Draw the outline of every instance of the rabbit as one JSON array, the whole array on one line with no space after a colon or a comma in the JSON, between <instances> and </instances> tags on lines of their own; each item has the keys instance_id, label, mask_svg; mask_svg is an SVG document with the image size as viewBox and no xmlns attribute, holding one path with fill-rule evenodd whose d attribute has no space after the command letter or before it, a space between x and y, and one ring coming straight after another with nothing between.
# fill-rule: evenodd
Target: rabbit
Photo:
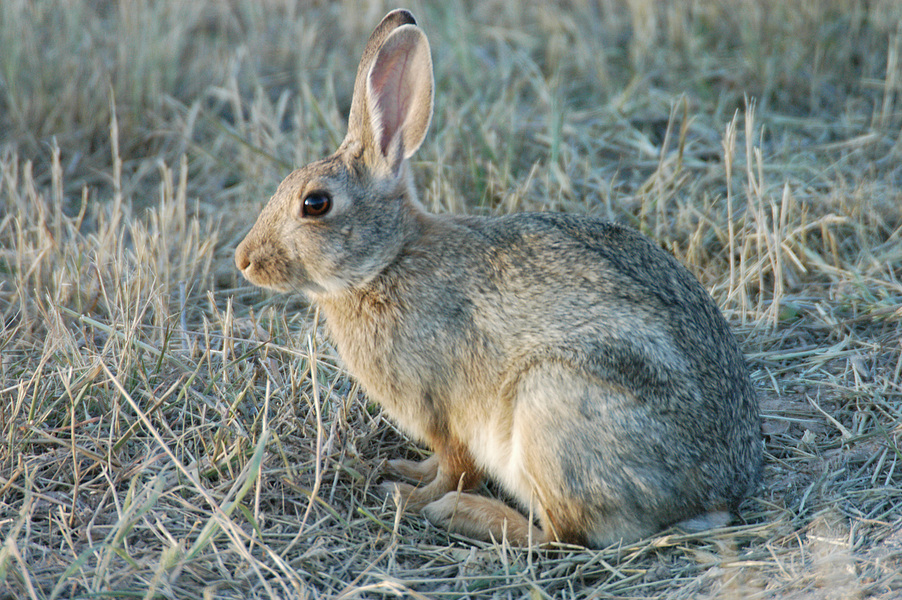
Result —
<instances>
[{"instance_id":1,"label":"rabbit","mask_svg":"<svg viewBox=\"0 0 902 600\"><path fill-rule=\"evenodd\" d=\"M422 512L433 524L470 538L526 546L559 542L594 547L640 540L676 525L695 531L729 524L741 500L760 484L762 441L758 402L742 352L712 297L674 257L634 229L584 216L545 212L489 217L429 214L418 201L408 160L424 141L433 111L433 76L429 42L409 11L390 12L369 37L357 72L346 136L335 154L290 173L279 186L234 254L237 267L252 284L284 292L302 292L321 309L337 351L351 374L402 430L434 451L425 461L393 460L386 465L392 476L409 482L385 484L406 508ZM518 508L472 492L488 476L517 503Z\"/></svg>"}]
</instances>

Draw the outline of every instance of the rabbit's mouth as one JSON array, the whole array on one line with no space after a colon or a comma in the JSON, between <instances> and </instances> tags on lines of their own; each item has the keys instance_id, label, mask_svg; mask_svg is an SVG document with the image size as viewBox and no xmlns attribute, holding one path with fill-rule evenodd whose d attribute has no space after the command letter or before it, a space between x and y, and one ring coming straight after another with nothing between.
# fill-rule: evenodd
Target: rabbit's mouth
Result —
<instances>
[{"instance_id":1,"label":"rabbit's mouth","mask_svg":"<svg viewBox=\"0 0 902 600\"><path fill-rule=\"evenodd\" d=\"M242 269L242 274L247 281L256 286L266 288L277 292L284 293L293 291L293 287L285 281L274 280L267 277L261 277L260 272L252 267Z\"/></svg>"}]
</instances>

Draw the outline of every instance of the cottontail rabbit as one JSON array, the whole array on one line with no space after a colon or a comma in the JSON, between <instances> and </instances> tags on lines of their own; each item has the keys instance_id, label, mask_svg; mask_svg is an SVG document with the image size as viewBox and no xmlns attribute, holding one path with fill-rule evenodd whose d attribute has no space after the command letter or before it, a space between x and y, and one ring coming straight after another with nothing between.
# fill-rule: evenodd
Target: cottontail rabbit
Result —
<instances>
[{"instance_id":1,"label":"cottontail rabbit","mask_svg":"<svg viewBox=\"0 0 902 600\"><path fill-rule=\"evenodd\" d=\"M407 161L424 139L432 114L433 80L429 43L409 11L397 10L387 15L370 36L357 73L347 135L335 154L291 173L281 184L236 252L236 264L251 283L281 291L302 291L321 307L339 352L350 371L399 426L435 451L425 462L390 461L392 473L417 484L396 484L406 507L422 510L431 521L472 537L525 544L561 541L596 546L635 540L680 522L695 530L727 523L730 512L759 481L762 449L757 401L741 351L713 300L685 268L646 237L631 229L582 216L547 213L519 214L494 218L429 214L419 203ZM484 475L491 477L540 523L537 528L521 513L497 500L459 491L474 488Z\"/></svg>"}]
</instances>

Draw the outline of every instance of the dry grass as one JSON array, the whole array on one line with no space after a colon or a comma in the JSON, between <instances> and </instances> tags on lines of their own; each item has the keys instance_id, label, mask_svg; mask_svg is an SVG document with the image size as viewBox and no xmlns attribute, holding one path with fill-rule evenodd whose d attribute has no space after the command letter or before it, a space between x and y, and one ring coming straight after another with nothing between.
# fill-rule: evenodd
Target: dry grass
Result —
<instances>
[{"instance_id":1,"label":"dry grass","mask_svg":"<svg viewBox=\"0 0 902 600\"><path fill-rule=\"evenodd\" d=\"M288 168L329 152L342 136L356 62L366 36L388 7L362 3L8 1L0 3L0 573L1 598L613 598L898 598L902 592L902 260L902 6L894 0L686 0L660 4L647 0L518 4L512 0L411 6L432 40L438 103L432 131L414 166L425 204L438 211L493 213L530 209L596 213L632 224L654 236L692 269L722 305L747 353L762 398L767 452L765 484L733 527L691 537L669 532L634 545L591 551L572 547L530 552L456 538L396 509L375 490L383 459L417 452L347 378L304 299L270 296L242 282L232 264L232 250Z\"/></svg>"}]
</instances>

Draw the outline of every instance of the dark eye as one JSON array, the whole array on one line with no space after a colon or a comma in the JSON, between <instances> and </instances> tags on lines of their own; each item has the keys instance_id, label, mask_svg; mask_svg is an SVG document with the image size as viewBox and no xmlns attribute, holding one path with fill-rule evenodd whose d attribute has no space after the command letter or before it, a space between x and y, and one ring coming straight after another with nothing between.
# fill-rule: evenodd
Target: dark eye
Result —
<instances>
[{"instance_id":1,"label":"dark eye","mask_svg":"<svg viewBox=\"0 0 902 600\"><path fill-rule=\"evenodd\" d=\"M321 191L310 192L303 200L302 207L302 216L307 217L321 217L328 213L332 207L332 199L330 195Z\"/></svg>"}]
</instances>

